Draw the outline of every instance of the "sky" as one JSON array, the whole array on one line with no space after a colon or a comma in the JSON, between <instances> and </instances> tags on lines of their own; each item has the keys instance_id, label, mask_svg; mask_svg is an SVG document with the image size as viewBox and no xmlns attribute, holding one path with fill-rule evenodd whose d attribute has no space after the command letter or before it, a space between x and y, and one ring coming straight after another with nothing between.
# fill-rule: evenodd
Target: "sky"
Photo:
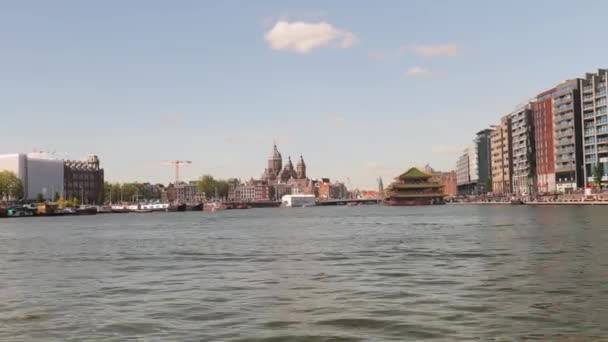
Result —
<instances>
[{"instance_id":1,"label":"sky","mask_svg":"<svg viewBox=\"0 0 608 342\"><path fill-rule=\"evenodd\" d=\"M76 159L97 153L109 181L146 181L167 183L173 180L173 168L161 164L170 160L192 160L192 165L181 170L182 179L197 179L201 174L246 179L261 176L275 140L284 158L304 156L311 178L328 177L358 188L375 188L378 176L388 181L411 166L429 164L436 169L453 170L458 153L471 142L475 133L495 123L519 104L563 80L607 67L606 20L608 2L600 0L576 1L383 1L166 1L144 0L68 1L0 1L0 154L43 150L54 151L58 157Z\"/></svg>"}]
</instances>

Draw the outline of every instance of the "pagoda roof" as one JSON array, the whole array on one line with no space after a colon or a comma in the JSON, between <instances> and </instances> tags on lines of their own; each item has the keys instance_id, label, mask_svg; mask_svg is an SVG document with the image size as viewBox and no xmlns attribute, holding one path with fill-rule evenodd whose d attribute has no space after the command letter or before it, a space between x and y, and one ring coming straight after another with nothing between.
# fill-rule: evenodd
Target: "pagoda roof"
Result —
<instances>
[{"instance_id":1,"label":"pagoda roof","mask_svg":"<svg viewBox=\"0 0 608 342\"><path fill-rule=\"evenodd\" d=\"M446 195L442 193L421 194L397 193L389 193L384 197L389 198L428 198L445 197Z\"/></svg>"},{"instance_id":2,"label":"pagoda roof","mask_svg":"<svg viewBox=\"0 0 608 342\"><path fill-rule=\"evenodd\" d=\"M390 188L397 189L414 189L435 188L439 188L443 186L440 183L436 182L431 182L427 183L414 184L416 183L409 184L403 184L395 183L390 185Z\"/></svg>"},{"instance_id":3,"label":"pagoda roof","mask_svg":"<svg viewBox=\"0 0 608 342\"><path fill-rule=\"evenodd\" d=\"M416 167L412 167L397 177L397 179L401 179L403 180L408 179L412 179L429 178L433 175L422 171Z\"/></svg>"}]
</instances>

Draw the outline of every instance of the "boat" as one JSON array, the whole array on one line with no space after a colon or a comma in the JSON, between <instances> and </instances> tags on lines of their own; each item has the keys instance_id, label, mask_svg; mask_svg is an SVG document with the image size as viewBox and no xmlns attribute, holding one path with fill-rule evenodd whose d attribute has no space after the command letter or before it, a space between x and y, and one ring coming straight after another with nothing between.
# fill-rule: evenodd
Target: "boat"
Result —
<instances>
[{"instance_id":1,"label":"boat","mask_svg":"<svg viewBox=\"0 0 608 342\"><path fill-rule=\"evenodd\" d=\"M128 206L132 210L137 210L139 209L157 211L169 211L170 207L169 203L141 203L137 205Z\"/></svg>"},{"instance_id":2,"label":"boat","mask_svg":"<svg viewBox=\"0 0 608 342\"><path fill-rule=\"evenodd\" d=\"M77 213L76 209L69 207L65 207L67 208L63 208L62 211L63 215L77 215Z\"/></svg>"},{"instance_id":3,"label":"boat","mask_svg":"<svg viewBox=\"0 0 608 342\"><path fill-rule=\"evenodd\" d=\"M81 206L75 210L77 215L95 215L98 213L97 208L98 207L92 206L88 206L82 205L84 206Z\"/></svg>"},{"instance_id":4,"label":"boat","mask_svg":"<svg viewBox=\"0 0 608 342\"><path fill-rule=\"evenodd\" d=\"M7 209L7 217L29 217L34 216L34 212L33 211L23 207L11 207Z\"/></svg>"},{"instance_id":5,"label":"boat","mask_svg":"<svg viewBox=\"0 0 608 342\"><path fill-rule=\"evenodd\" d=\"M204 210L214 212L223 210L227 209L227 206L219 202L209 202L211 203L207 203Z\"/></svg>"},{"instance_id":6,"label":"boat","mask_svg":"<svg viewBox=\"0 0 608 342\"><path fill-rule=\"evenodd\" d=\"M133 213L150 213L154 212L154 210L148 209L134 209L130 211Z\"/></svg>"},{"instance_id":7,"label":"boat","mask_svg":"<svg viewBox=\"0 0 608 342\"><path fill-rule=\"evenodd\" d=\"M204 204L202 203L198 203L200 204L191 205L187 205L186 207L186 211L202 211L204 207Z\"/></svg>"},{"instance_id":8,"label":"boat","mask_svg":"<svg viewBox=\"0 0 608 342\"><path fill-rule=\"evenodd\" d=\"M125 205L112 205L110 210L111 210L112 213L129 213L130 211L130 209Z\"/></svg>"},{"instance_id":9,"label":"boat","mask_svg":"<svg viewBox=\"0 0 608 342\"><path fill-rule=\"evenodd\" d=\"M310 207L316 205L316 199L314 195L284 195L282 198L282 206L287 207Z\"/></svg>"},{"instance_id":10,"label":"boat","mask_svg":"<svg viewBox=\"0 0 608 342\"><path fill-rule=\"evenodd\" d=\"M412 167L397 177L394 182L389 185L385 194L384 203L389 206L409 206L426 205L443 204L446 196L443 192L443 186L438 182L434 182L430 180L432 175L422 171L416 167Z\"/></svg>"},{"instance_id":11,"label":"boat","mask_svg":"<svg viewBox=\"0 0 608 342\"><path fill-rule=\"evenodd\" d=\"M510 204L515 205L522 205L526 203L523 200L519 199L512 199L510 202Z\"/></svg>"},{"instance_id":12,"label":"boat","mask_svg":"<svg viewBox=\"0 0 608 342\"><path fill-rule=\"evenodd\" d=\"M110 213L112 212L112 208L109 206L97 206L97 213L100 214Z\"/></svg>"},{"instance_id":13,"label":"boat","mask_svg":"<svg viewBox=\"0 0 608 342\"><path fill-rule=\"evenodd\" d=\"M186 211L187 207L187 205L185 204L179 204L175 205L170 205L168 206L166 211L177 212L182 212Z\"/></svg>"}]
</instances>

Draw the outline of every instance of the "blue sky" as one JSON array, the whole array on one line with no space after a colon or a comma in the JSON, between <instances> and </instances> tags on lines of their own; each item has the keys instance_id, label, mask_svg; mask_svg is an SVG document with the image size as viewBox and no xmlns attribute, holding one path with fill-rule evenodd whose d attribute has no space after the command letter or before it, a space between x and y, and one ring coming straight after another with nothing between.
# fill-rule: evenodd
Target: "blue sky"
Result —
<instances>
[{"instance_id":1,"label":"blue sky","mask_svg":"<svg viewBox=\"0 0 608 342\"><path fill-rule=\"evenodd\" d=\"M607 1L414 1L388 2L350 1L22 1L0 1L0 153L28 152L37 147L78 158L94 152L100 156L108 180L169 182L174 172L160 163L180 158L194 161L182 174L188 179L208 172L219 177L260 177L275 139L284 157L304 154L311 178L324 176L351 182L352 186L374 187L378 175L388 180L411 165L429 164L440 169L453 169L457 151L470 142L475 132L495 123L519 103L561 81L607 65L606 23Z\"/></svg>"}]
</instances>

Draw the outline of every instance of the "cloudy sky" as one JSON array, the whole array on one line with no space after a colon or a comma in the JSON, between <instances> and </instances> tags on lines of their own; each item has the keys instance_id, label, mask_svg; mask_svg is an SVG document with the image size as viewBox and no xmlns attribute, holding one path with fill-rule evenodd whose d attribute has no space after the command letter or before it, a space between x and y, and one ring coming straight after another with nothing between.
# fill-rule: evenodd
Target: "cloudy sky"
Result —
<instances>
[{"instance_id":1,"label":"cloudy sky","mask_svg":"<svg viewBox=\"0 0 608 342\"><path fill-rule=\"evenodd\" d=\"M473 134L493 123L520 103L564 79L607 66L606 21L608 2L602 1L346 1L156 1L150 0L62 1L0 1L0 153L28 152L35 148L56 151L57 155L79 158L91 153L99 154L109 180L169 182L174 172L161 163L173 159L192 160L192 166L182 172L186 179L208 172L219 177L259 177L275 140L284 156L303 154L308 164L310 176L349 180L353 187L374 187L378 175L386 181L409 166L429 163L437 169L453 169L457 152L472 140Z\"/></svg>"}]
</instances>

